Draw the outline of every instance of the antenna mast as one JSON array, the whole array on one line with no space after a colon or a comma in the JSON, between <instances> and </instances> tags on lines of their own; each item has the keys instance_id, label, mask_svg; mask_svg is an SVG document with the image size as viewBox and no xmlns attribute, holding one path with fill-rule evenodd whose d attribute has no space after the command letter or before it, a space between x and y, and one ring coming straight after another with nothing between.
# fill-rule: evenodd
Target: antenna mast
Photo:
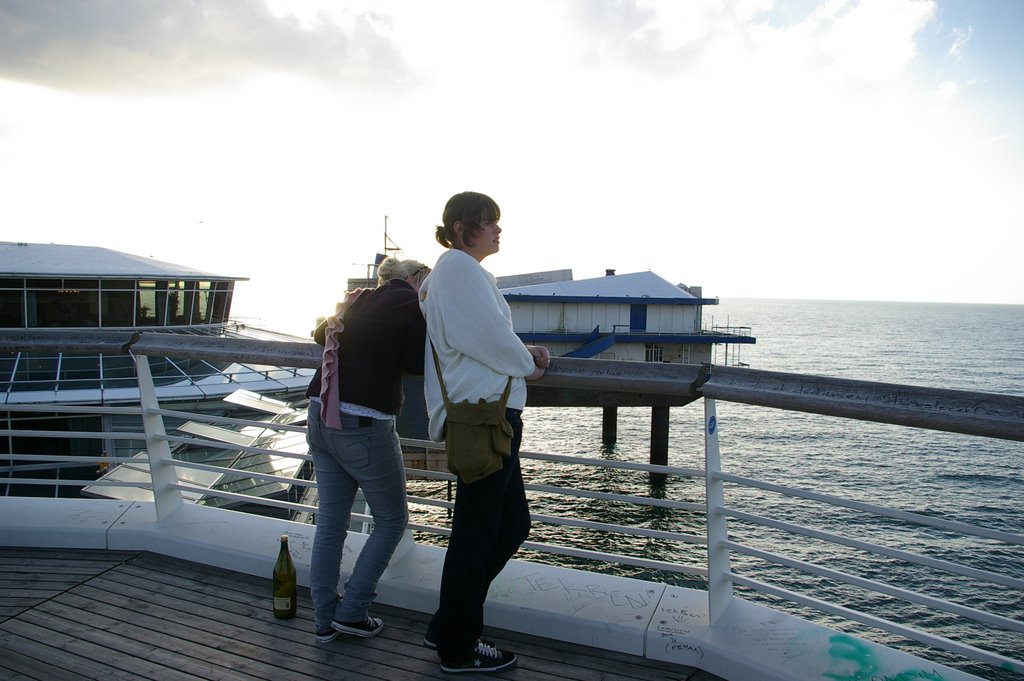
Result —
<instances>
[{"instance_id":1,"label":"antenna mast","mask_svg":"<svg viewBox=\"0 0 1024 681\"><path fill-rule=\"evenodd\" d=\"M376 273L376 269L385 258L389 256L392 252L400 252L402 249L388 236L387 229L388 216L384 215L384 232L383 253L377 253L374 263L364 263L367 269L366 274L366 281L368 285L372 286ZM359 265L359 263L353 263L353 265Z\"/></svg>"},{"instance_id":2,"label":"antenna mast","mask_svg":"<svg viewBox=\"0 0 1024 681\"><path fill-rule=\"evenodd\" d=\"M386 256L390 255L389 251L400 251L402 250L394 241L390 239L387 233L387 228L388 216L384 215L384 255Z\"/></svg>"}]
</instances>

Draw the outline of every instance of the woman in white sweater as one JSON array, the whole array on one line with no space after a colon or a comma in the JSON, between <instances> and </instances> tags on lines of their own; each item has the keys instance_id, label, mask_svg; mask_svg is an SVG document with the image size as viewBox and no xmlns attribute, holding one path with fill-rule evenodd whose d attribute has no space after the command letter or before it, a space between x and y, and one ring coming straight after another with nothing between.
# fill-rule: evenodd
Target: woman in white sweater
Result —
<instances>
[{"instance_id":1,"label":"woman in white sweater","mask_svg":"<svg viewBox=\"0 0 1024 681\"><path fill-rule=\"evenodd\" d=\"M518 455L522 434L521 412L527 400L525 380L539 378L551 361L546 347L525 345L513 331L510 309L497 287L494 277L481 266L482 259L500 250L500 209L490 196L465 191L452 197L445 206L442 225L437 227L435 238L446 249L418 292L428 331L424 378L430 437L439 442L444 436L445 408L431 350L436 351L450 402L500 401L510 376L512 380L505 414L514 431L511 456L504 457L502 469L470 484L458 478L452 525L442 576L439 607L429 627L423 644L437 649L445 672L495 672L515 667L516 655L479 640L483 625L483 606L490 583L529 535L530 520Z\"/></svg>"}]
</instances>

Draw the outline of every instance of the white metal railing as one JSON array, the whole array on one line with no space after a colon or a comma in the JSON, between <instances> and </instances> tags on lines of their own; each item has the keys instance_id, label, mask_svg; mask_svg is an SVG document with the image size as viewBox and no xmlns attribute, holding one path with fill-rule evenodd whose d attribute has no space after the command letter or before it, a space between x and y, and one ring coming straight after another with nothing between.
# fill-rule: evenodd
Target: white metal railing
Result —
<instances>
[{"instance_id":1,"label":"white metal railing","mask_svg":"<svg viewBox=\"0 0 1024 681\"><path fill-rule=\"evenodd\" d=\"M1004 543L1008 546L1024 546L1024 535L994 530L857 501L723 473L720 464L715 399L705 399L707 460L709 563L709 601L712 620L724 611L733 595L732 586L740 586L876 628L1000 668L1024 671L1019 660L859 611L828 602L736 572L731 567L737 556L748 556L848 585L897 598L1013 632L1024 633L1024 620L995 614L889 584L791 558L779 552L761 550L730 539L726 527L729 518L802 536L814 538L985 582L1007 586L1024 593L1024 579L969 567L831 533L738 510L724 503L722 493L725 483L774 492L835 507L852 509L922 527L929 527Z\"/></svg>"},{"instance_id":2,"label":"white metal railing","mask_svg":"<svg viewBox=\"0 0 1024 681\"><path fill-rule=\"evenodd\" d=\"M520 452L524 461L553 466L576 466L704 480L704 502L662 499L557 485L527 483L532 506L545 508L542 498L576 499L609 504L623 503L705 516L704 534L627 525L605 520L537 511L532 519L547 530L523 548L544 555L602 562L706 579L711 623L721 617L741 588L744 594L762 595L938 648L1001 670L1024 672L1024 665L1011 651L1024 649L1022 606L1005 615L854 573L851 569L807 561L786 554L786 542L778 542L769 549L736 539L736 525L770 529L795 539L805 539L1013 590L1018 604L1024 602L1024 560L1016 562L1016 572L982 568L820 529L800 523L748 511L727 500L730 489L753 490L780 495L827 508L852 510L911 527L920 527L996 544L1014 552L1024 545L1024 535L982 527L723 472L717 415L718 401L735 401L892 423L933 419L933 414L916 415L893 404L894 416L844 414L831 398L810 405L799 389L757 397L749 385L742 384L748 374L730 370L727 382L704 384L704 469L654 465L539 452ZM140 407L7 405L8 411L50 412L60 414L139 415L142 431L59 432L60 439L145 440L146 454L131 461L149 465L151 479L132 483L13 476L19 465L78 464L113 464L108 457L11 453L0 455L6 477L0 483L8 494L12 485L67 487L140 487L152 490L158 518L168 517L183 504L185 492L304 514L315 514L315 503L262 499L179 480L178 469L268 480L312 491L315 481L184 460L174 456L174 447L185 445L213 447L309 461L309 455L284 452L260 446L231 445L198 437L167 434L164 418L189 419L213 424L301 433L302 426L207 415L160 407L145 354L136 359L142 398ZM772 583L772 570L750 571L751 562L787 569L963 618L1006 633L1003 654L799 590L784 581ZM629 547L631 537L690 546L679 561L654 559L639 553L602 551L565 536L572 530L609 535L608 544ZM451 500L410 493L413 510L410 528L427 537L445 537L449 531L444 522L418 520L416 509L450 510ZM1024 438L1024 427L1013 421L1014 403L977 427L980 432L1016 439ZM664 394L681 389L677 378L623 378L633 387L638 379L649 391ZM0 431L12 443L14 438L55 437L52 431L9 428ZM970 418L942 418L944 431L971 432ZM407 469L411 477L445 482L453 479L447 472ZM572 385L574 371L554 372L549 385ZM590 389L616 379L604 375L581 381ZM406 439L407 447L437 447L434 443ZM959 399L959 392L936 390L944 400ZM353 512L353 520L370 522L370 516ZM999 402L1001 396L990 396L989 405ZM757 380L770 382L775 374Z\"/></svg>"}]
</instances>

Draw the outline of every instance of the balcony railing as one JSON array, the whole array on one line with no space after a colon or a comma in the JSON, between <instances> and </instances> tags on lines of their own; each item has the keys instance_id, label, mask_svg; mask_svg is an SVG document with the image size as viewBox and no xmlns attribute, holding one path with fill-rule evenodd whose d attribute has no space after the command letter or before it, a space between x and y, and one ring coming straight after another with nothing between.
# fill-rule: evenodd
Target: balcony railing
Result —
<instances>
[{"instance_id":1,"label":"balcony railing","mask_svg":"<svg viewBox=\"0 0 1024 681\"><path fill-rule=\"evenodd\" d=\"M680 617L705 617L710 628L727 625L731 632L768 625L731 620L727 614L738 600L751 600L992 679L1024 672L1024 534L988 528L834 494L723 472L722 460L731 454L720 447L719 403L735 403L987 438L1024 442L1024 397L739 369L557 358L536 387L622 396L625 404L703 399L704 467L666 466L546 452L522 452L535 529L524 549L528 561L642 577L656 584L706 589L705 615L685 609ZM69 335L0 333L0 351L35 350L130 352L136 359L141 399L139 407L47 405L7 405L9 413L138 415L137 431L68 432L8 428L0 431L10 448L0 459L7 491L34 489L33 495L61 489L117 487L134 489L141 499L151 495L158 524L172 524L179 511L197 498L259 507L301 525L316 517L315 497L299 493L292 499L262 498L189 482L200 472L276 483L303 492L315 492L315 480L211 464L179 455L184 447L201 447L310 461L307 453L168 432L165 423L188 420L227 430L302 435L303 425L188 412L159 405L149 368L149 357L235 361L303 368L317 366L321 349L313 344L233 340L144 333L128 342L99 343L95 334L78 342ZM150 471L147 477L133 481L33 477L32 470L56 463L108 467L122 462L105 457L18 453L21 438L107 441L115 439L145 441L145 450L130 462ZM449 473L410 468L411 543L443 545L447 524ZM601 477L685 481L669 489L686 491L675 499L656 494L667 488L647 484L647 493L623 493L585 484ZM867 540L836 519L855 513L865 526L885 526L901 542ZM662 621L656 629L685 649L688 627ZM984 564L948 550L949 544L983 550ZM405 438L402 444L411 449L438 449L437 443ZM963 584L968 598L932 588ZM752 635L776 646L778 631ZM672 654L691 664L698 658L678 650ZM370 523L370 515L356 513L356 522ZM18 525L9 515L0 528ZM788 641L790 655L803 644ZM877 676L830 676L834 678L884 678Z\"/></svg>"}]
</instances>

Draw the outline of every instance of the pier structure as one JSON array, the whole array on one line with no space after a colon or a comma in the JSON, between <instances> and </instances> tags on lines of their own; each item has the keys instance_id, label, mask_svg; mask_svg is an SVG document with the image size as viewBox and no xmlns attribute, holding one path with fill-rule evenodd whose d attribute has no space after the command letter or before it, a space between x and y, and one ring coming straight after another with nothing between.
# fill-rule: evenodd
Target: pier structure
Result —
<instances>
[{"instance_id":1,"label":"pier structure","mask_svg":"<svg viewBox=\"0 0 1024 681\"><path fill-rule=\"evenodd\" d=\"M1012 568L1020 562L994 561L983 567L928 555L937 536L955 535L977 549L991 546L1000 556L1020 554L1024 535L727 473L722 464L720 405L732 402L972 436L1024 442L1024 397L776 373L734 367L649 365L650 375L637 374L638 363L556 358L551 369L531 389L618 392L703 400L704 468L611 461L540 452L521 452L523 460L702 480L704 499L667 499L528 484L528 494L558 494L675 512L699 522L691 532L573 517L535 516L534 523L554 526L543 542L532 538L523 551L639 569L705 582L704 589L602 571L558 566L537 558L513 560L492 586L486 611L489 625L677 665L673 678L692 676L696 668L730 681L750 679L828 681L838 678L911 678L972 679L975 666L1024 674L1019 654L1024 617L1003 606L1024 592L1024 578ZM108 483L137 491L136 499L17 497L33 485L55 485L54 480L11 476L0 499L0 545L11 547L59 547L152 553L254 575L270 574L278 535L289 534L302 580L315 526L299 519L315 513L315 505L293 501L248 499L286 513L281 518L227 510L204 500L215 498L239 501L243 494L197 487L188 474L211 465L179 458L179 447L198 444L243 450L262 448L216 441L164 428L164 419L181 414L160 404L149 367L150 357L220 360L227 357L271 365L316 366L320 349L312 344L198 338L147 332L123 349L136 359L140 389L139 434L147 447L130 463L147 467L147 479ZM940 613L984 628L998 644L995 650L858 607L866 599L835 600L805 593L786 581L775 582L751 570L750 559L775 564ZM446 528L413 521L379 586L379 602L427 614L435 609ZM855 510L919 532L923 552L847 536L792 517L774 518L746 510L726 492L733 489L785 495L831 510ZM868 578L830 559L853 551L992 586L1009 601L963 604L901 585L899 579ZM681 546L675 560L618 552L607 547L556 542L559 527L572 533L583 529ZM822 561L809 562L788 556L784 540L758 546L729 531L737 523L773 528L795 541L822 541ZM75 340L64 335L0 333L0 351L17 352L54 344L73 354ZM271 423L192 414L223 428L274 430L301 435L301 423ZM286 480L275 474L218 468L219 474L270 479L313 490L316 480ZM14 446L3 458L13 462L43 463L67 455L21 454ZM349 572L366 536L352 532L341 570ZM872 629L917 643L911 648L883 644L869 635ZM13 427L0 432L12 444L42 433ZM71 489L102 486L102 480L61 479L55 484ZM65 432L68 439L126 437L123 433ZM57 413L128 407L46 405ZM450 507L444 499L410 496L411 505ZM309 455L269 449L267 454L303 460ZM447 481L446 472L418 471L424 477ZM808 608L826 614L829 624L808 614ZM91 464L111 463L99 457L84 457ZM13 409L39 409L39 405L9 405ZM356 523L370 522L368 514L357 514ZM414 446L437 446L433 442L409 441ZM857 625L850 632L838 620Z\"/></svg>"},{"instance_id":2,"label":"pier structure","mask_svg":"<svg viewBox=\"0 0 1024 681\"><path fill-rule=\"evenodd\" d=\"M571 269L498 277L498 286L511 309L514 330L525 343L544 345L558 357L692 365L712 364L717 346L724 346L727 365L730 348L757 343L747 327L705 327L703 306L719 304L718 298L704 297L702 287L673 284L650 271L622 274L609 268L603 277L574 280ZM697 395L666 394L654 398L640 391L620 392L570 390L561 392L543 388L530 393L531 404L539 406L599 406L603 410L602 443L613 446L617 439L618 408L625 406L651 406L650 463L662 465L667 464L669 407L689 404ZM739 352L734 350L732 357L738 363Z\"/></svg>"}]
</instances>

